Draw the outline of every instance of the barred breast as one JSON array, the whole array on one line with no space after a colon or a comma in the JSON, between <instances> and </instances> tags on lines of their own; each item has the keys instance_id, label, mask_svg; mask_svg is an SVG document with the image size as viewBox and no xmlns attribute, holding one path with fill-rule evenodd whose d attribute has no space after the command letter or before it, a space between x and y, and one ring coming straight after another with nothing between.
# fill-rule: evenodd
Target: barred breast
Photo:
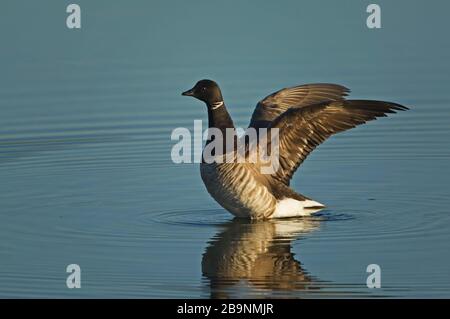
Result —
<instances>
[{"instance_id":1,"label":"barred breast","mask_svg":"<svg viewBox=\"0 0 450 319\"><path fill-rule=\"evenodd\" d=\"M272 215L276 206L276 199L271 193L265 184L262 175L254 172L255 168L252 164L244 163L203 163L200 165L201 177L210 195L223 207L237 217L254 218L266 218Z\"/></svg>"}]
</instances>

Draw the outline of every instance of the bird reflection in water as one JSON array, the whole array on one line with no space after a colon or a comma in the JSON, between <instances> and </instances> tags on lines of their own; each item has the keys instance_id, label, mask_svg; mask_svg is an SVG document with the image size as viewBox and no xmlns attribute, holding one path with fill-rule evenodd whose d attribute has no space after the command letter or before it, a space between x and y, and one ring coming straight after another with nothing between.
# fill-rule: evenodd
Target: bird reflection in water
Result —
<instances>
[{"instance_id":1,"label":"bird reflection in water","mask_svg":"<svg viewBox=\"0 0 450 319\"><path fill-rule=\"evenodd\" d=\"M295 254L291 250L291 242L319 228L320 220L317 216L298 219L271 220L254 222L247 220L235 219L222 225L224 229L212 239L203 256L202 263L202 274L208 279L211 298L226 298L235 297L234 294L240 294L239 297L276 296L282 296L286 292L288 297L292 292L314 289L312 285L313 279L295 258Z\"/></svg>"}]
</instances>

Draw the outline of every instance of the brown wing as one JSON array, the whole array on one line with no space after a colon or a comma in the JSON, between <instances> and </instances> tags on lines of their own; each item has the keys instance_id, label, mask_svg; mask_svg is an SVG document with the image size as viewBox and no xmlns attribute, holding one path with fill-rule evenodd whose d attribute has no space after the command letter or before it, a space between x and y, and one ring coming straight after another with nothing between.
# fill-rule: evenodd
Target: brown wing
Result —
<instances>
[{"instance_id":1,"label":"brown wing","mask_svg":"<svg viewBox=\"0 0 450 319\"><path fill-rule=\"evenodd\" d=\"M301 108L293 108L289 109L273 121L269 128L279 128L279 168L272 176L279 181L288 185L292 176L298 167L314 149L332 135L352 128L371 120L375 120L378 117L384 117L389 113L395 113L399 111L407 110L408 108L398 104L388 102L361 100L347 100L335 102L327 102L313 105Z\"/></svg>"},{"instance_id":2,"label":"brown wing","mask_svg":"<svg viewBox=\"0 0 450 319\"><path fill-rule=\"evenodd\" d=\"M258 103L253 113L249 127L259 128L264 127L268 127L272 121L291 107L296 107L298 108L323 102L338 101L342 100L351 91L343 86L335 84L321 83L309 84L282 89L266 97Z\"/></svg>"}]
</instances>

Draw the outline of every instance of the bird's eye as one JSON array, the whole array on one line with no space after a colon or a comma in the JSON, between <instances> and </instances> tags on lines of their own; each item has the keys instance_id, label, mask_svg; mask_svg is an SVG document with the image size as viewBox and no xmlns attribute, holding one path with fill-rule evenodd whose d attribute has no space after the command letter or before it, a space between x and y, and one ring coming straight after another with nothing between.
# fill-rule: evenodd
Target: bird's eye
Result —
<instances>
[{"instance_id":1,"label":"bird's eye","mask_svg":"<svg viewBox=\"0 0 450 319\"><path fill-rule=\"evenodd\" d=\"M202 87L202 90L205 91L206 91L206 87Z\"/></svg>"}]
</instances>

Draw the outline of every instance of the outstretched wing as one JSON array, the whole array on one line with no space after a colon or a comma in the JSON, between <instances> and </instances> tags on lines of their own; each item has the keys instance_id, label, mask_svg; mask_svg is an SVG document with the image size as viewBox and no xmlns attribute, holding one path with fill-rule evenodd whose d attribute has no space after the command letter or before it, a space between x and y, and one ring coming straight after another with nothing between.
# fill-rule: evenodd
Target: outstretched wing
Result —
<instances>
[{"instance_id":1,"label":"outstretched wing","mask_svg":"<svg viewBox=\"0 0 450 319\"><path fill-rule=\"evenodd\" d=\"M256 107L252 116L251 121L249 126L257 129L263 127L268 127L273 120L290 108L294 107L299 108L318 103L324 102L339 101L343 100L350 90L343 86L335 84L321 83L309 84L282 89L268 96L259 102Z\"/></svg>"},{"instance_id":2,"label":"outstretched wing","mask_svg":"<svg viewBox=\"0 0 450 319\"><path fill-rule=\"evenodd\" d=\"M389 113L395 113L399 111L407 110L408 108L398 104L387 102L363 100L342 100L344 101L326 102L299 108L291 108L276 118L268 128L279 128L279 166L277 171L272 174L273 178L287 185L298 167L314 149L332 135L352 128L369 121L374 120L378 117L384 117Z\"/></svg>"}]
</instances>

